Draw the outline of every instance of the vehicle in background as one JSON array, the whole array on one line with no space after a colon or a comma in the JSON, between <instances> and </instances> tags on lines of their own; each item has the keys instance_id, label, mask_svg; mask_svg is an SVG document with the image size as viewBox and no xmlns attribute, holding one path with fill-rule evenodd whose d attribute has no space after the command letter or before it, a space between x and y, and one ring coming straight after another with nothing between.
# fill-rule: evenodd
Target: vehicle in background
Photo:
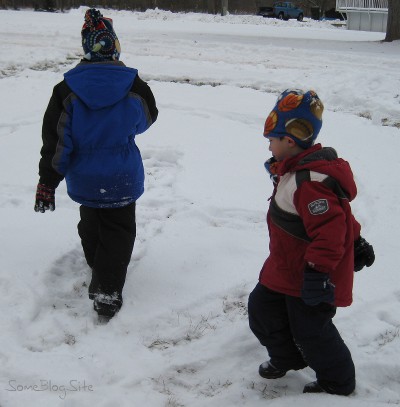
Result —
<instances>
[{"instance_id":1,"label":"vehicle in background","mask_svg":"<svg viewBox=\"0 0 400 407\"><path fill-rule=\"evenodd\" d=\"M284 2L275 2L273 7L260 7L259 11L258 11L257 15L260 15L264 17L274 17L283 20L287 20L291 18L295 18L299 21L302 21L304 17L304 13L302 9L297 7L292 2L288 2L282 1Z\"/></svg>"}]
</instances>

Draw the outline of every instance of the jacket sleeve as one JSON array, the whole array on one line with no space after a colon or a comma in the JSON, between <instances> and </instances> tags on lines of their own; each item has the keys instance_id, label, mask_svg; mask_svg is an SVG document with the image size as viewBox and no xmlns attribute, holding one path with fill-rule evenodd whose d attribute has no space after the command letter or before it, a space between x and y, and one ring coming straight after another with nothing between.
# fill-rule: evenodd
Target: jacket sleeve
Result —
<instances>
[{"instance_id":1,"label":"jacket sleeve","mask_svg":"<svg viewBox=\"0 0 400 407\"><path fill-rule=\"evenodd\" d=\"M311 240L306 250L304 260L315 265L315 268L319 271L328 273L335 270L345 253L346 239L348 225L345 211L336 194L328 187L321 182L311 181L309 182L304 182L299 189L295 192L294 201L297 210L302 219L307 234Z\"/></svg>"},{"instance_id":2,"label":"jacket sleeve","mask_svg":"<svg viewBox=\"0 0 400 407\"><path fill-rule=\"evenodd\" d=\"M140 96L144 104L144 108L146 112L146 116L148 117L148 124L147 128L151 126L157 119L158 115L158 110L156 106L156 102L153 94L148 84L144 81L137 75L134 81L132 87L130 91Z\"/></svg>"},{"instance_id":3,"label":"jacket sleeve","mask_svg":"<svg viewBox=\"0 0 400 407\"><path fill-rule=\"evenodd\" d=\"M53 161L57 148L59 140L58 128L63 112L64 112L63 101L68 93L70 92L68 87L64 81L54 87L52 95L43 118L42 133L42 138L43 144L40 152L41 156L39 163L39 182L47 185L56 188L63 179L65 177L53 168Z\"/></svg>"}]
</instances>

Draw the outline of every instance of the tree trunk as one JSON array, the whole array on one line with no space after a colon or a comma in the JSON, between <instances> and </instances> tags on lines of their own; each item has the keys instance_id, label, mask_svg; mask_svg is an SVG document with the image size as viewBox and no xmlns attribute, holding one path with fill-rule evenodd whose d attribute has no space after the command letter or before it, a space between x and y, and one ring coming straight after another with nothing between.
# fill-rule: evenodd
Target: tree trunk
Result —
<instances>
[{"instance_id":1,"label":"tree trunk","mask_svg":"<svg viewBox=\"0 0 400 407\"><path fill-rule=\"evenodd\" d=\"M227 15L228 11L228 0L221 0L221 15L223 16Z\"/></svg>"},{"instance_id":2,"label":"tree trunk","mask_svg":"<svg viewBox=\"0 0 400 407\"><path fill-rule=\"evenodd\" d=\"M216 4L215 0L209 0L207 1L208 9L208 13L211 14L216 14L217 10L216 12Z\"/></svg>"},{"instance_id":3,"label":"tree trunk","mask_svg":"<svg viewBox=\"0 0 400 407\"><path fill-rule=\"evenodd\" d=\"M400 40L400 0L388 0L388 17L386 34L385 41L390 42L394 40Z\"/></svg>"}]
</instances>

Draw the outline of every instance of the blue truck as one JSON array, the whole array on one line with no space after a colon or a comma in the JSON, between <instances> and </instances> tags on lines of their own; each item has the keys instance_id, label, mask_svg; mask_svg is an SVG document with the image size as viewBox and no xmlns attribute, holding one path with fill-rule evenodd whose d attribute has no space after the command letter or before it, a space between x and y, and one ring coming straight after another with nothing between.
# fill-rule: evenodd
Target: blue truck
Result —
<instances>
[{"instance_id":1,"label":"blue truck","mask_svg":"<svg viewBox=\"0 0 400 407\"><path fill-rule=\"evenodd\" d=\"M256 14L265 17L272 17L277 18L283 20L287 20L291 18L295 18L299 21L302 21L304 17L304 13L302 9L295 6L293 2L281 1L274 2L273 7L260 7L259 12Z\"/></svg>"}]
</instances>

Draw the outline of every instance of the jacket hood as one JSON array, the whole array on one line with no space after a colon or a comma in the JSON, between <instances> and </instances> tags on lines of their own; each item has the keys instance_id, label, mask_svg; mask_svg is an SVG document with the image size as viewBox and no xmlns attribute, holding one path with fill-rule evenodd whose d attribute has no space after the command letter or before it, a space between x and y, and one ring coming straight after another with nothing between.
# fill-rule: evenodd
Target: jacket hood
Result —
<instances>
[{"instance_id":1,"label":"jacket hood","mask_svg":"<svg viewBox=\"0 0 400 407\"><path fill-rule=\"evenodd\" d=\"M126 67L122 62L109 62L105 63L81 63L71 70L64 74L65 81L70 88L86 106L93 110L98 110L113 105L122 99L128 94L137 75L136 69Z\"/></svg>"},{"instance_id":2,"label":"jacket hood","mask_svg":"<svg viewBox=\"0 0 400 407\"><path fill-rule=\"evenodd\" d=\"M340 185L348 197L351 202L354 199L357 193L357 189L352 171L349 163L341 158L338 158L336 151L330 147L322 147L320 143L295 156L282 161L279 170L280 175L289 172L293 172L305 169L327 175L335 179Z\"/></svg>"}]
</instances>

